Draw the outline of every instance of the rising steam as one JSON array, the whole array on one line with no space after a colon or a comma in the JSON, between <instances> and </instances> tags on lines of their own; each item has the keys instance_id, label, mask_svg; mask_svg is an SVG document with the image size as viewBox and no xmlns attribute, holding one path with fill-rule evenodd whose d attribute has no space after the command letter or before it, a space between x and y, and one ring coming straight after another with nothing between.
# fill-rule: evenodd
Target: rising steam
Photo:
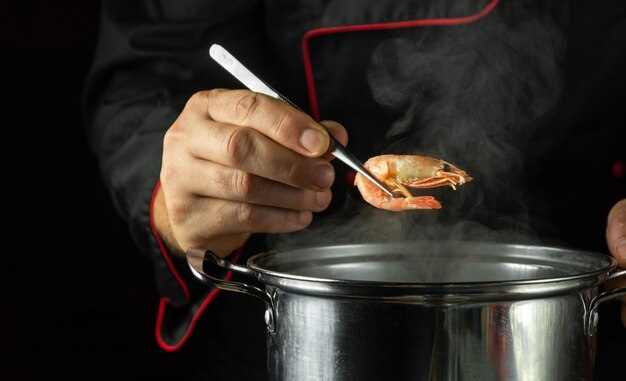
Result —
<instances>
[{"instance_id":1,"label":"rising steam","mask_svg":"<svg viewBox=\"0 0 626 381\"><path fill-rule=\"evenodd\" d=\"M379 210L355 201L347 202L339 217L328 218L305 232L283 237L274 244L283 249L301 244L316 245L356 242L383 242L426 238L433 239L473 239L526 242L539 241L537 232L540 222L528 215L525 182L524 159L528 144L543 118L553 109L561 94L563 82L559 66L565 51L565 42L561 31L554 19L554 10L527 6L500 4L497 10L477 22L464 25L414 28L397 37L383 42L373 50L368 78L372 93L377 102L403 115L387 131L389 144L384 153L427 155L444 159L467 171L476 180L454 192L448 189L425 192L444 195L443 210L398 213Z\"/></svg>"}]
</instances>

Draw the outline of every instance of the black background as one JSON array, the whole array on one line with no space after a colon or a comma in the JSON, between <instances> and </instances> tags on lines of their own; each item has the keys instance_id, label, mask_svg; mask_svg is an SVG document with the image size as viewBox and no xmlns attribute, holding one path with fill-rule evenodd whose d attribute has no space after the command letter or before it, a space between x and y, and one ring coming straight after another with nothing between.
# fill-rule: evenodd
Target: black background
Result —
<instances>
[{"instance_id":1,"label":"black background","mask_svg":"<svg viewBox=\"0 0 626 381\"><path fill-rule=\"evenodd\" d=\"M158 301L148 261L140 255L132 243L124 223L115 212L100 180L96 161L87 144L80 115L80 101L83 83L92 58L97 37L99 2L58 0L54 2L6 0L0 5L2 24L2 130L0 170L1 180L2 223L0 232L3 244L1 268L3 299L0 305L1 337L0 378L21 380L42 379L52 376L91 379L170 379L177 375L185 365L185 352L167 353L158 348L153 333ZM619 379L622 362L626 357L626 335L617 318L617 303L609 303L601 308L599 370L600 380Z\"/></svg>"},{"instance_id":2,"label":"black background","mask_svg":"<svg viewBox=\"0 0 626 381\"><path fill-rule=\"evenodd\" d=\"M167 353L159 348L153 335L158 302L149 263L134 247L124 223L115 212L101 182L96 161L87 144L80 113L82 86L94 53L99 15L99 1L27 1L11 0L1 2L2 33L2 157L0 161L2 214L1 240L4 244L1 277L7 291L0 305L2 324L0 370L0 379L32 380L58 376L63 378L92 380L121 379L170 379L179 372L185 352Z\"/></svg>"}]
</instances>

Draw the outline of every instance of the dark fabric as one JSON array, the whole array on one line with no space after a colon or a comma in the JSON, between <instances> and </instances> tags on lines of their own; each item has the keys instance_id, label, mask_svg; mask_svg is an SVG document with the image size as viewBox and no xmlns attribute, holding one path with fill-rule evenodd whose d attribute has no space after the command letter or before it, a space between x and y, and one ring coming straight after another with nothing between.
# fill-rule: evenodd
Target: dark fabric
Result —
<instances>
[{"instance_id":1,"label":"dark fabric","mask_svg":"<svg viewBox=\"0 0 626 381\"><path fill-rule=\"evenodd\" d=\"M310 41L311 64L322 119L336 119L348 127L351 148L361 160L382 152L423 154L443 157L467 170L477 181L456 192L432 190L445 204L441 212L413 216L411 237L445 238L497 232L495 239L520 239L560 244L606 252L603 229L610 205L626 195L625 178L612 175L612 165L624 160L626 65L624 5L618 2L586 3L504 1L488 17L467 25L418 27L399 30L339 33L313 37ZM194 91L219 87L240 88L239 84L208 58L209 44L221 43L251 69L301 107L310 112L301 43L304 32L315 28L472 15L484 8L489 1L445 2L292 0L170 1L104 1L98 50L86 86L84 108L90 142L99 159L103 177L120 214L125 218L139 249L151 257L159 292L170 299L163 336L172 345L180 340L195 310L210 291L195 280L184 263L175 264L192 293L187 301L182 288L169 269L149 226L149 201L159 176L163 135ZM189 342L201 379L266 379L263 305L244 295L221 292L201 317ZM332 207L318 216L309 233L294 234L293 243L302 237L319 244L388 235L396 222L354 234L350 229L364 221L387 221L385 212L364 207L351 182L351 174L341 163L334 163L337 173ZM257 236L246 245L241 261L265 248L265 236ZM288 248L292 241L270 236L270 244ZM358 224L331 225L342 218ZM441 227L429 232L419 226Z\"/></svg>"}]
</instances>

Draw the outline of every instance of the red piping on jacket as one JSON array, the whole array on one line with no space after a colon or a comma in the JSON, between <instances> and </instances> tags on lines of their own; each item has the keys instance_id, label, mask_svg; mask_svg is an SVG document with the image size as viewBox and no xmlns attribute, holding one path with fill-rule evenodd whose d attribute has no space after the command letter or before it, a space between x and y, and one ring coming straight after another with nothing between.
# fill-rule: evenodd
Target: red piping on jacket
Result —
<instances>
[{"instance_id":1,"label":"red piping on jacket","mask_svg":"<svg viewBox=\"0 0 626 381\"><path fill-rule=\"evenodd\" d=\"M194 315L187 329L180 341L174 345L170 345L163 340L161 333L162 326L166 305L172 301L167 297L161 297L159 304L155 329L155 334L157 342L162 349L172 352L181 348L188 339L193 331L195 325L202 313L206 308L214 297L219 293L220 289L214 289L206 297ZM156 239L162 254L167 264L169 269L172 273L184 292L186 301L189 301L190 295L188 288L184 281L174 266L160 237L156 230L154 222L153 207L157 192L161 185L159 181L155 187L152 196L150 206L150 223L152 231ZM231 261L237 263L244 248L240 248L235 254ZM230 271L225 275L225 280L230 280L234 272Z\"/></svg>"},{"instance_id":2,"label":"red piping on jacket","mask_svg":"<svg viewBox=\"0 0 626 381\"><path fill-rule=\"evenodd\" d=\"M160 299L156 325L155 330L156 338L159 345L163 349L172 352L181 348L190 337L197 322L204 311L216 295L219 293L220 289L214 289L206 297L194 315L186 331L180 341L174 345L170 345L165 342L162 337L161 334L162 325L166 304L169 303L169 298L163 297ZM232 263L237 263L240 256L241 256L243 250L241 247L232 258ZM224 279L229 281L234 273L232 271L228 271Z\"/></svg>"},{"instance_id":3,"label":"red piping on jacket","mask_svg":"<svg viewBox=\"0 0 626 381\"><path fill-rule=\"evenodd\" d=\"M500 0L494 0L479 12L473 15L465 17L424 19L394 22L371 24L366 24L339 26L315 29L306 32L302 40L302 51L309 98L312 116L319 121L321 117L315 88L312 66L310 57L309 44L310 39L316 36L340 33L366 31L396 29L422 26L443 25L453 25L469 23L476 21L490 13L496 7Z\"/></svg>"}]
</instances>

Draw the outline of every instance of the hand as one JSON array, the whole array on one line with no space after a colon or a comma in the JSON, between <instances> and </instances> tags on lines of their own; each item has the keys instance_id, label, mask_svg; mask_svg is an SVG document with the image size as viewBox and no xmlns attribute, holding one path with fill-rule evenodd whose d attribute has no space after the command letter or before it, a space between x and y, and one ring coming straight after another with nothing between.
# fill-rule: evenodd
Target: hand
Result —
<instances>
[{"instance_id":1,"label":"hand","mask_svg":"<svg viewBox=\"0 0 626 381\"><path fill-rule=\"evenodd\" d=\"M608 218L606 232L606 236L608 247L611 253L616 258L619 268L626 268L626 199L623 199L616 203L609 213ZM623 302L621 312L621 318L624 325L626 328L626 299L622 298ZM621 282L621 287L626 287L625 282Z\"/></svg>"},{"instance_id":2,"label":"hand","mask_svg":"<svg viewBox=\"0 0 626 381\"><path fill-rule=\"evenodd\" d=\"M344 145L347 141L347 134L343 126L334 122L323 122L328 131L323 128L309 116L278 100L245 90L216 89L197 93L189 99L184 109L164 137L162 165L160 176L161 185L153 206L154 219L157 231L173 253L181 255L190 247L211 250L221 256L226 256L245 242L252 233L263 232L279 233L297 231L309 225L312 220L312 212L324 211L331 199L330 187L335 177L329 154L325 154L329 145L329 131Z\"/></svg>"}]
</instances>

